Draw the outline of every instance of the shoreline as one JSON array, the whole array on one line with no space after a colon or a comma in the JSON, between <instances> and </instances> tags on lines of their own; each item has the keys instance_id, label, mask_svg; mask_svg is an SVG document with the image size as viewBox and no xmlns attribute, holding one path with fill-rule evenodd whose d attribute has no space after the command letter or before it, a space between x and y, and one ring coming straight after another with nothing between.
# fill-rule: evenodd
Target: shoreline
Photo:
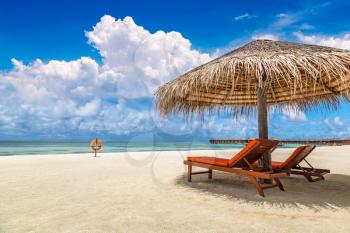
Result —
<instances>
[{"instance_id":1,"label":"shoreline","mask_svg":"<svg viewBox=\"0 0 350 233\"><path fill-rule=\"evenodd\" d=\"M232 149L204 149L184 150L154 150L134 151L128 151L108 152L98 152L97 155L113 156L114 155L129 153L140 153L161 152L167 152L171 153L182 152L187 152L189 153L194 151L197 152L205 152L209 151L213 152L219 151L228 152L236 150L238 150L238 148L234 148ZM4 155L0 155L0 158L5 157L36 157L41 156L45 157L50 156L82 156L86 155L87 156L91 155L93 158L94 152L88 152L86 153L64 153L34 154L22 154ZM98 156L96 157L100 157L102 156Z\"/></svg>"},{"instance_id":2,"label":"shoreline","mask_svg":"<svg viewBox=\"0 0 350 233\"><path fill-rule=\"evenodd\" d=\"M150 150L133 150L127 151L129 150L112 152L110 151L106 152L102 151L97 153L100 154L106 154L104 155L119 153L126 153L159 152L175 152L182 151L180 152L202 151L235 151L241 148L243 148L243 144L230 147L229 144L225 144L227 145L221 148L189 148L191 149L186 148L182 149L181 148L176 150L174 149L166 150L168 149ZM93 152L66 152L58 153L47 151L43 151L45 152L36 153L24 154L26 153L20 154L1 154L1 151L0 154L0 158L2 157L23 156L38 156L42 155L47 156L71 155L77 155L84 154L86 155L93 154ZM330 147L331 148L336 147L334 148L343 147L349 147L350 149L350 145L317 145L317 148L326 148ZM292 145L284 146L279 146L278 149L295 149L298 145L290 144Z\"/></svg>"},{"instance_id":3,"label":"shoreline","mask_svg":"<svg viewBox=\"0 0 350 233\"><path fill-rule=\"evenodd\" d=\"M213 145L209 143L193 143L189 142L173 143L133 143L129 144L126 142L124 143L104 143L103 150L98 153L135 152L152 151L178 151L201 150L222 150L234 148L239 148L244 146L242 145ZM21 143L9 144L10 145L0 143L0 156L27 155L50 154L86 154L91 152L89 144L79 142L69 143L51 143L47 144L43 143L39 143L19 142Z\"/></svg>"}]
</instances>

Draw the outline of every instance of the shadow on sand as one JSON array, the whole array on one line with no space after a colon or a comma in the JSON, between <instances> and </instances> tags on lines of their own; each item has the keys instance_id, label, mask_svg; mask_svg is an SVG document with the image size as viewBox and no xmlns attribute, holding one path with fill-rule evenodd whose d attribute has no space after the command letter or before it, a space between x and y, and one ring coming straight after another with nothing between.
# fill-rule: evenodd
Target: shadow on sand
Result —
<instances>
[{"instance_id":1,"label":"shadow on sand","mask_svg":"<svg viewBox=\"0 0 350 233\"><path fill-rule=\"evenodd\" d=\"M346 207L350 207L350 175L332 174L326 175L326 180L312 183L308 182L304 177L298 177L294 176L281 179L286 191L282 192L278 188L265 190L265 198L260 197L251 183L244 177L218 172L214 172L212 181L208 179L206 174L196 175L192 177L192 182L187 182L185 175L178 177L175 184L185 187L188 187L199 191L227 198L232 198L258 205L267 202L276 205L293 205L298 206L302 205L314 208L321 207L327 208Z\"/></svg>"}]
</instances>

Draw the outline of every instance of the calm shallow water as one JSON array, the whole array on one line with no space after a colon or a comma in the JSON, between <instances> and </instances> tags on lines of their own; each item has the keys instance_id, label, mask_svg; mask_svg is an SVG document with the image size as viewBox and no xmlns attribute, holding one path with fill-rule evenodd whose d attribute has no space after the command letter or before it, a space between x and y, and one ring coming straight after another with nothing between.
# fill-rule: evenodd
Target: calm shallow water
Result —
<instances>
[{"instance_id":1,"label":"calm shallow water","mask_svg":"<svg viewBox=\"0 0 350 233\"><path fill-rule=\"evenodd\" d=\"M0 141L0 156L21 155L46 154L60 154L83 153L91 153L89 142L59 142L37 141ZM105 142L103 145L103 149L102 153L136 151L171 151L204 150L214 150L238 148L242 148L244 144L228 144L214 145L207 142ZM288 146L293 147L293 144Z\"/></svg>"},{"instance_id":2,"label":"calm shallow water","mask_svg":"<svg viewBox=\"0 0 350 233\"><path fill-rule=\"evenodd\" d=\"M80 153L91 153L89 142L66 142L28 141L0 141L0 156L17 155L44 154L57 154ZM162 151L185 150L219 149L223 149L238 148L244 146L239 144L229 145L214 145L204 142L105 142L103 145L103 153L115 152L136 151Z\"/></svg>"}]
</instances>

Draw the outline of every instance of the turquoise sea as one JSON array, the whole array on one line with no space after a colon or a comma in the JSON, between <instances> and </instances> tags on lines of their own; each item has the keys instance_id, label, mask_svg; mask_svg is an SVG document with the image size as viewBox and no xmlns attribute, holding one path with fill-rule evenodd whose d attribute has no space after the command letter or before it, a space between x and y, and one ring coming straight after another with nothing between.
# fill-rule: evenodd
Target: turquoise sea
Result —
<instances>
[{"instance_id":1,"label":"turquoise sea","mask_svg":"<svg viewBox=\"0 0 350 233\"><path fill-rule=\"evenodd\" d=\"M46 154L91 153L89 142L60 142L38 141L0 141L0 156L21 155ZM103 153L133 151L158 151L191 150L216 149L214 150L223 149L238 148L244 146L239 144L221 145L214 145L207 142L103 142Z\"/></svg>"},{"instance_id":2,"label":"turquoise sea","mask_svg":"<svg viewBox=\"0 0 350 233\"><path fill-rule=\"evenodd\" d=\"M89 142L70 142L34 141L0 141L0 156L23 155L48 154L61 154L84 153L91 153ZM242 148L244 144L211 144L208 142L133 142L104 142L102 153L133 151L172 151L203 150L215 150L237 148ZM283 147L293 147L298 145L287 145Z\"/></svg>"}]
</instances>

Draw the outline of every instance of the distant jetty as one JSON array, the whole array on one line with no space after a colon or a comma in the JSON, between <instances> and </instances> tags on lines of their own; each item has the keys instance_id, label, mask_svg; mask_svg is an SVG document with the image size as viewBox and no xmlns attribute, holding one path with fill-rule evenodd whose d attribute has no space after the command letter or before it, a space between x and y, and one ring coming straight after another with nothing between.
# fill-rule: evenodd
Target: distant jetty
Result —
<instances>
[{"instance_id":1,"label":"distant jetty","mask_svg":"<svg viewBox=\"0 0 350 233\"><path fill-rule=\"evenodd\" d=\"M344 140L336 139L319 139L317 140L279 140L281 145L282 144L303 144L308 145L306 144L323 145L332 145L336 146L341 145L350 145L350 139L342 139ZM232 144L247 143L252 139L246 139L220 138L214 138L209 140L211 144Z\"/></svg>"}]
</instances>

